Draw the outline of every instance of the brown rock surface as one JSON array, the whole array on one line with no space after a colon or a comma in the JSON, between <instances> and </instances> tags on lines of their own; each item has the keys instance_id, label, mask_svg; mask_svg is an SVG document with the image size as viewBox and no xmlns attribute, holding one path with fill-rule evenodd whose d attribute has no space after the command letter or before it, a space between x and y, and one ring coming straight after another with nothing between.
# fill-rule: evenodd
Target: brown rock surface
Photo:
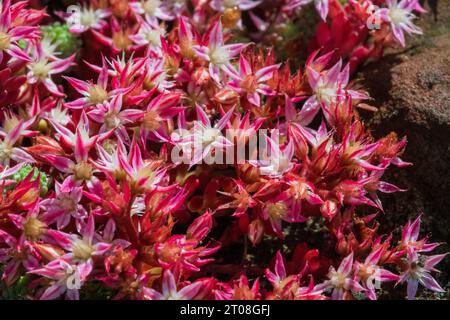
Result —
<instances>
[{"instance_id":1,"label":"brown rock surface","mask_svg":"<svg viewBox=\"0 0 450 320\"><path fill-rule=\"evenodd\" d=\"M360 77L374 99L372 104L380 109L374 114L363 113L363 116L377 138L394 130L399 136L407 136L408 144L403 159L415 163L412 167L401 169L391 169L386 180L404 188L408 188L407 192L382 196L386 214L382 219L387 232L395 225L404 224L408 219L424 213L423 233L431 232L433 241L450 243L450 0L444 0L438 4L438 21L430 14L417 23L424 29L424 36L414 39L408 48L390 52L380 60L369 64L362 69ZM439 264L442 271L438 281L444 286L450 287L450 258ZM442 246L441 251L449 251L449 244Z\"/></svg>"}]
</instances>

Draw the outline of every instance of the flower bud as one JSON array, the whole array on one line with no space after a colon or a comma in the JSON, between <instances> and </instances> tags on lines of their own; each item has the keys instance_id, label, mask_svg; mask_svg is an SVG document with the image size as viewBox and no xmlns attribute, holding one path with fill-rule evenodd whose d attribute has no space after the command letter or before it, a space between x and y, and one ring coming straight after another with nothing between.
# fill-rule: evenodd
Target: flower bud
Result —
<instances>
[{"instance_id":1,"label":"flower bud","mask_svg":"<svg viewBox=\"0 0 450 320\"><path fill-rule=\"evenodd\" d=\"M256 219L250 223L248 233L248 237L254 246L258 244L262 240L264 233L264 224L262 220L258 219Z\"/></svg>"}]
</instances>

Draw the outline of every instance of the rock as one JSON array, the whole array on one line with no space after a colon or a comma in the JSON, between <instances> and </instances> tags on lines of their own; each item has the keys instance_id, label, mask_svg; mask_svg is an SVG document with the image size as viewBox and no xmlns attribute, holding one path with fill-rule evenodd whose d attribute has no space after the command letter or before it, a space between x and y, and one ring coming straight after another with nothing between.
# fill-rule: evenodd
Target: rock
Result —
<instances>
[{"instance_id":1,"label":"rock","mask_svg":"<svg viewBox=\"0 0 450 320\"><path fill-rule=\"evenodd\" d=\"M400 169L391 169L387 174L386 180L408 190L407 192L381 196L386 214L382 219L385 231L389 232L393 227L402 225L419 214L424 213L422 235L432 233L432 241L450 243L450 25L449 0L439 2L438 21L435 25L432 15L419 22L424 29L423 39L416 39L410 47L402 51L393 51L378 61L369 64L362 69L360 75L361 81L375 100L371 104L380 109L374 114L365 113L361 114L377 138L394 131L400 136L407 136L408 144L403 159L413 163L412 167ZM450 277L450 258L448 257L437 267L443 271L439 278L441 284L448 284ZM450 251L448 244L441 247L440 252Z\"/></svg>"}]
</instances>

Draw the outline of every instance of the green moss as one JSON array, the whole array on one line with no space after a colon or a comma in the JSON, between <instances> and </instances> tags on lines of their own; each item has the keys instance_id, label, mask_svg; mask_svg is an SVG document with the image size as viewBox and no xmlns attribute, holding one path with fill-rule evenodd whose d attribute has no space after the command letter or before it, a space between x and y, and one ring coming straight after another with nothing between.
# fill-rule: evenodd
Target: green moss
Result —
<instances>
[{"instance_id":1,"label":"green moss","mask_svg":"<svg viewBox=\"0 0 450 320\"><path fill-rule=\"evenodd\" d=\"M49 181L47 176L45 173L41 172L36 168L31 166L32 165L27 165L23 167L18 171L18 172L13 175L13 179L17 182L23 181L33 169L34 171L34 175L33 173L32 181L34 181L40 173L40 186L41 196L45 196L48 191L48 187ZM10 187L10 188L14 188L14 185Z\"/></svg>"},{"instance_id":2,"label":"green moss","mask_svg":"<svg viewBox=\"0 0 450 320\"><path fill-rule=\"evenodd\" d=\"M69 56L76 52L80 46L81 41L74 34L69 31L69 26L65 24L60 24L59 22L55 22L55 23L41 27L43 38L50 39L51 43L57 44L57 50L65 57Z\"/></svg>"},{"instance_id":3,"label":"green moss","mask_svg":"<svg viewBox=\"0 0 450 320\"><path fill-rule=\"evenodd\" d=\"M107 287L102 283L97 281L93 281L85 284L80 292L80 300L110 300L117 294L116 290Z\"/></svg>"},{"instance_id":4,"label":"green moss","mask_svg":"<svg viewBox=\"0 0 450 320\"><path fill-rule=\"evenodd\" d=\"M283 25L283 27L279 30L280 32L280 36L286 41L294 40L294 39L298 38L299 34L301 34L300 26L292 21L290 21Z\"/></svg>"},{"instance_id":5,"label":"green moss","mask_svg":"<svg viewBox=\"0 0 450 320\"><path fill-rule=\"evenodd\" d=\"M18 42L18 44L21 49L25 49L26 47L26 41L24 39L20 39Z\"/></svg>"},{"instance_id":6,"label":"green moss","mask_svg":"<svg viewBox=\"0 0 450 320\"><path fill-rule=\"evenodd\" d=\"M27 286L29 282L29 280L28 276L22 276L11 286L7 286L3 283L1 284L0 289L0 300L23 300L27 299L26 296L28 292L28 290ZM2 274L1 270L0 272L0 276Z\"/></svg>"}]
</instances>

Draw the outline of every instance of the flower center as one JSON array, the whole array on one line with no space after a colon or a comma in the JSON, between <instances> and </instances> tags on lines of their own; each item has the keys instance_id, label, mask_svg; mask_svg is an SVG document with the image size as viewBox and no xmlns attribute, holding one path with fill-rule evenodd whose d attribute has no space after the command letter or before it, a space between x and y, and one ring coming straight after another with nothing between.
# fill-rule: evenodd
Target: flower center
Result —
<instances>
[{"instance_id":1,"label":"flower center","mask_svg":"<svg viewBox=\"0 0 450 320\"><path fill-rule=\"evenodd\" d=\"M5 114L5 119L3 125L3 130L7 133L9 133L18 126L20 122L19 118L14 115L11 115Z\"/></svg>"},{"instance_id":2,"label":"flower center","mask_svg":"<svg viewBox=\"0 0 450 320\"><path fill-rule=\"evenodd\" d=\"M182 247L177 244L172 245L166 244L159 253L159 255L160 259L168 263L177 261L182 251Z\"/></svg>"},{"instance_id":3,"label":"flower center","mask_svg":"<svg viewBox=\"0 0 450 320\"><path fill-rule=\"evenodd\" d=\"M58 203L60 208L64 210L66 212L70 213L75 211L77 207L77 205L76 201L67 194L62 194L62 196L60 198Z\"/></svg>"},{"instance_id":4,"label":"flower center","mask_svg":"<svg viewBox=\"0 0 450 320\"><path fill-rule=\"evenodd\" d=\"M136 181L139 185L139 187L141 187L145 189L150 189L152 188L156 178L156 175L152 168L150 164L147 164L138 171L137 174Z\"/></svg>"},{"instance_id":5,"label":"flower center","mask_svg":"<svg viewBox=\"0 0 450 320\"><path fill-rule=\"evenodd\" d=\"M108 129L112 129L117 128L120 124L121 121L116 112L110 112L105 115L104 122L106 126Z\"/></svg>"},{"instance_id":6,"label":"flower center","mask_svg":"<svg viewBox=\"0 0 450 320\"><path fill-rule=\"evenodd\" d=\"M151 130L155 130L159 128L161 125L161 120L158 114L154 111L149 111L144 114L143 123L144 128L151 131Z\"/></svg>"},{"instance_id":7,"label":"flower center","mask_svg":"<svg viewBox=\"0 0 450 320\"><path fill-rule=\"evenodd\" d=\"M163 34L163 32L156 30L147 30L149 31L145 31L144 36L148 43L149 43L155 46L160 47L161 45L161 37Z\"/></svg>"},{"instance_id":8,"label":"flower center","mask_svg":"<svg viewBox=\"0 0 450 320\"><path fill-rule=\"evenodd\" d=\"M239 20L241 19L241 11L238 5L228 5L224 4L225 9L223 13L222 20L223 26L227 28L234 28Z\"/></svg>"},{"instance_id":9,"label":"flower center","mask_svg":"<svg viewBox=\"0 0 450 320\"><path fill-rule=\"evenodd\" d=\"M12 154L12 146L8 143L5 141L2 143L0 143L0 162L5 162L5 161L10 159Z\"/></svg>"},{"instance_id":10,"label":"flower center","mask_svg":"<svg viewBox=\"0 0 450 320\"><path fill-rule=\"evenodd\" d=\"M33 74L37 79L42 80L43 80L48 77L48 75L50 71L50 66L46 60L41 60L37 62L31 64L31 67L30 67Z\"/></svg>"},{"instance_id":11,"label":"flower center","mask_svg":"<svg viewBox=\"0 0 450 320\"><path fill-rule=\"evenodd\" d=\"M246 90L249 93L254 93L257 87L257 81L256 76L252 75L249 75L245 77L241 84L242 88Z\"/></svg>"},{"instance_id":12,"label":"flower center","mask_svg":"<svg viewBox=\"0 0 450 320\"><path fill-rule=\"evenodd\" d=\"M145 13L146 14L150 16L154 16L156 12L156 10L160 7L161 3L161 1L157 0L148 0L142 3L142 5L143 9Z\"/></svg>"},{"instance_id":13,"label":"flower center","mask_svg":"<svg viewBox=\"0 0 450 320\"><path fill-rule=\"evenodd\" d=\"M206 146L214 142L221 133L220 130L213 128L209 128L203 131L202 140L204 146Z\"/></svg>"},{"instance_id":14,"label":"flower center","mask_svg":"<svg viewBox=\"0 0 450 320\"><path fill-rule=\"evenodd\" d=\"M82 162L75 165L74 172L75 178L78 180L90 180L90 179L92 176L92 171L93 171L92 167L89 163L83 162Z\"/></svg>"},{"instance_id":15,"label":"flower center","mask_svg":"<svg viewBox=\"0 0 450 320\"><path fill-rule=\"evenodd\" d=\"M24 229L24 233L27 238L28 239L32 241L37 241L40 237L45 231L46 227L46 224L41 221L37 218L31 217L24 223L23 227Z\"/></svg>"},{"instance_id":16,"label":"flower center","mask_svg":"<svg viewBox=\"0 0 450 320\"><path fill-rule=\"evenodd\" d=\"M361 278L364 282L365 281L371 277L376 271L376 269L372 266L366 266L364 265L360 267L358 274Z\"/></svg>"},{"instance_id":17,"label":"flower center","mask_svg":"<svg viewBox=\"0 0 450 320\"><path fill-rule=\"evenodd\" d=\"M212 49L209 55L211 63L217 65L221 65L227 63L229 60L229 56L228 52L225 48L221 47L217 47Z\"/></svg>"},{"instance_id":18,"label":"flower center","mask_svg":"<svg viewBox=\"0 0 450 320\"><path fill-rule=\"evenodd\" d=\"M223 3L224 7L228 8L232 8L238 6L240 2L240 0L224 0Z\"/></svg>"},{"instance_id":19,"label":"flower center","mask_svg":"<svg viewBox=\"0 0 450 320\"><path fill-rule=\"evenodd\" d=\"M404 10L400 8L394 8L390 9L388 14L391 20L395 25L399 25L404 23L408 23L409 21L408 11Z\"/></svg>"},{"instance_id":20,"label":"flower center","mask_svg":"<svg viewBox=\"0 0 450 320\"><path fill-rule=\"evenodd\" d=\"M421 275L422 269L422 267L416 262L412 262L409 267L409 273L411 278L415 279L419 279Z\"/></svg>"},{"instance_id":21,"label":"flower center","mask_svg":"<svg viewBox=\"0 0 450 320\"><path fill-rule=\"evenodd\" d=\"M9 47L11 43L10 36L7 34L3 32L0 32L0 51L2 51L9 48Z\"/></svg>"},{"instance_id":22,"label":"flower center","mask_svg":"<svg viewBox=\"0 0 450 320\"><path fill-rule=\"evenodd\" d=\"M89 99L91 103L96 104L102 103L106 101L108 97L108 93L107 92L104 88L98 85L94 85L89 91Z\"/></svg>"},{"instance_id":23,"label":"flower center","mask_svg":"<svg viewBox=\"0 0 450 320\"><path fill-rule=\"evenodd\" d=\"M113 42L115 47L122 50L127 50L128 48L132 43L131 39L129 37L129 32L125 31L118 31L120 32L115 32L112 36Z\"/></svg>"},{"instance_id":24,"label":"flower center","mask_svg":"<svg viewBox=\"0 0 450 320\"><path fill-rule=\"evenodd\" d=\"M86 9L81 15L80 20L80 24L86 27L90 27L94 25L98 20L97 16L94 10L92 9Z\"/></svg>"},{"instance_id":25,"label":"flower center","mask_svg":"<svg viewBox=\"0 0 450 320\"><path fill-rule=\"evenodd\" d=\"M316 94L319 100L319 101L324 102L328 104L334 102L337 95L337 88L333 86L325 85L327 84L321 84L323 85L319 85L316 91Z\"/></svg>"},{"instance_id":26,"label":"flower center","mask_svg":"<svg viewBox=\"0 0 450 320\"><path fill-rule=\"evenodd\" d=\"M92 253L94 250L93 246L86 241L84 240L77 240L73 246L72 249L73 254L75 258L85 261L91 258Z\"/></svg>"},{"instance_id":27,"label":"flower center","mask_svg":"<svg viewBox=\"0 0 450 320\"><path fill-rule=\"evenodd\" d=\"M331 283L334 288L344 288L345 284L346 276L342 274L337 272L333 274L330 280L331 280Z\"/></svg>"},{"instance_id":28,"label":"flower center","mask_svg":"<svg viewBox=\"0 0 450 320\"><path fill-rule=\"evenodd\" d=\"M296 182L293 183L291 188L292 192L291 192L293 197L297 199L303 199L306 197L307 193L307 186L305 183L296 181Z\"/></svg>"},{"instance_id":29,"label":"flower center","mask_svg":"<svg viewBox=\"0 0 450 320\"><path fill-rule=\"evenodd\" d=\"M38 198L39 194L39 189L37 188L31 188L16 202L20 205L27 205L33 202Z\"/></svg>"},{"instance_id":30,"label":"flower center","mask_svg":"<svg viewBox=\"0 0 450 320\"><path fill-rule=\"evenodd\" d=\"M269 215L273 218L282 218L285 214L287 209L285 204L281 202L277 202L277 203L270 204L268 207L268 211Z\"/></svg>"}]
</instances>

